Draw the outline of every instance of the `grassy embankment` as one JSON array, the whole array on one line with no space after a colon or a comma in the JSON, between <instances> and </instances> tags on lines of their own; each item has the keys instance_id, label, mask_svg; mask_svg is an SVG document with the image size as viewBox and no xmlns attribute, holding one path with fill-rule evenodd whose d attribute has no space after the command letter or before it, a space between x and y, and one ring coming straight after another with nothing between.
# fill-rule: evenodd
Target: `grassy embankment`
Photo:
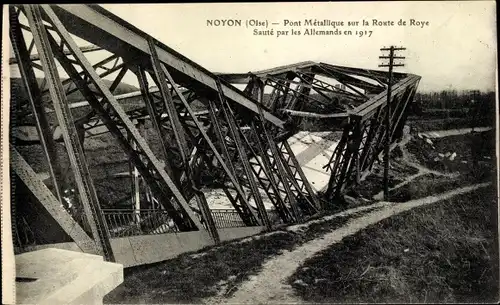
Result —
<instances>
[{"instance_id":1,"label":"grassy embankment","mask_svg":"<svg viewBox=\"0 0 500 305\"><path fill-rule=\"evenodd\" d=\"M304 263L289 280L297 293L306 301L323 302L490 302L498 300L498 252L496 214L496 198L493 190L486 191L482 189L429 207L419 208L381 222L343 240Z\"/></svg>"},{"instance_id":2,"label":"grassy embankment","mask_svg":"<svg viewBox=\"0 0 500 305\"><path fill-rule=\"evenodd\" d=\"M343 240L305 262L289 280L298 295L307 301L322 302L492 302L498 300L498 260L497 203L496 190L494 182L492 188L484 188L431 206L419 208L385 220ZM421 176L403 187L393 191L391 197L395 201L405 201L441 192L469 184L495 180L491 134L447 137L433 141L434 150L426 147L418 140L410 142L407 147L416 157L417 161L431 169L447 172L460 172L460 176L453 178L428 174ZM454 161L438 161L434 155L452 150L458 154ZM472 150L471 146L482 142L482 149ZM476 156L477 163L472 162L472 151Z\"/></svg>"}]
</instances>

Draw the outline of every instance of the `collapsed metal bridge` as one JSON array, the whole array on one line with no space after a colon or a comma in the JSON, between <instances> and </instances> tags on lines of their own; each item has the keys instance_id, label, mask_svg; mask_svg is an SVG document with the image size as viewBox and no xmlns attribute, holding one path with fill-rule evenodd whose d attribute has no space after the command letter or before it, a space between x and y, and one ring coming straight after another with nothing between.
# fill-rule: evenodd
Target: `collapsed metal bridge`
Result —
<instances>
[{"instance_id":1,"label":"collapsed metal bridge","mask_svg":"<svg viewBox=\"0 0 500 305\"><path fill-rule=\"evenodd\" d=\"M117 260L114 239L125 236L187 232L206 232L214 243L221 242L221 228L260 227L269 230L278 223L293 223L333 205L345 189L359 183L361 174L370 170L385 144L385 133L390 132L392 142L400 137L420 76L395 72L391 103L391 130L385 130L383 120L387 105L388 74L384 72L308 62L243 74L215 74L210 72L102 8L94 5L10 5L10 36L15 56L10 63L18 66L26 98L12 97L12 120L18 126L35 126L38 135L34 141L16 141L16 134L11 136L11 164L16 185L14 205L27 204L41 209L48 215L40 221L29 209L17 209L14 232L20 248L29 249L19 236L38 220L37 238L54 243L71 240L81 251L101 254L108 260ZM342 132L342 137L328 163L330 178L326 191L319 195L311 186L287 140L300 130L313 129ZM99 135L108 136L129 162L127 189L117 201L103 202L107 190L97 188L87 141ZM39 164L22 155L19 150L27 144L42 148L46 171L50 179L41 178ZM233 207L226 211L211 210L205 190L217 188ZM116 94L117 89L131 76L138 82L138 92ZM56 224L64 240L52 240L51 224ZM83 99L77 102L69 101L78 92ZM79 48L80 40L91 46ZM271 203L272 208L265 208L264 201ZM244 91L236 88L241 84L246 85ZM118 207L125 200L128 208Z\"/></svg>"}]
</instances>

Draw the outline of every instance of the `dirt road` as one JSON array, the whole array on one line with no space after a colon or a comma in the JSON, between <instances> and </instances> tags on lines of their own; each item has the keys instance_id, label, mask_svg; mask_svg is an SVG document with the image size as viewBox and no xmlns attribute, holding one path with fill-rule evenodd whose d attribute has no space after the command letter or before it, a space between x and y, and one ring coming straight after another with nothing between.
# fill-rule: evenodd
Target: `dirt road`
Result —
<instances>
[{"instance_id":1,"label":"dirt road","mask_svg":"<svg viewBox=\"0 0 500 305\"><path fill-rule=\"evenodd\" d=\"M382 220L398 214L412 209L446 200L456 196L489 186L491 183L484 183L460 188L448 192L402 203L380 202L375 204L382 208L351 220L344 226L331 232L326 234L321 237L306 243L292 251L286 251L282 254L273 258L265 263L261 272L244 282L230 298L219 297L207 299L203 303L210 304L220 303L231 304L256 304L277 303L281 304L290 303L301 303L301 300L294 296L293 291L286 281L304 261L312 257L321 251L326 249L333 244L340 242L343 238L352 235L365 228ZM342 213L349 213L348 210Z\"/></svg>"}]
</instances>

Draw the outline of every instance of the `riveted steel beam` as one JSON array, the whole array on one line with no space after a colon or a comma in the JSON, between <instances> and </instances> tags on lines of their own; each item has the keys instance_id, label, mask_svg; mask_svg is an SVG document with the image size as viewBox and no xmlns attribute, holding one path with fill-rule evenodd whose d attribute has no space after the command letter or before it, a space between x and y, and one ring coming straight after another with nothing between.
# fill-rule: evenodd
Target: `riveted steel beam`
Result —
<instances>
[{"instance_id":1,"label":"riveted steel beam","mask_svg":"<svg viewBox=\"0 0 500 305\"><path fill-rule=\"evenodd\" d=\"M181 167L185 172L185 176L190 183L190 187L194 192L195 197L204 220L208 231L217 244L220 240L217 229L204 194L200 189L200 185L197 179L193 179L193 170L189 159L190 153L183 125L182 125L170 91L168 87L167 79L175 92L176 85L166 69L163 69L157 53L156 46L153 39L149 39L149 45L151 56L151 63L153 67L155 77L163 99L173 131L183 163ZM176 91L180 98L185 98L181 92ZM184 107L189 107L189 104L185 101ZM182 188L182 182L179 178L179 183Z\"/></svg>"},{"instance_id":2,"label":"riveted steel beam","mask_svg":"<svg viewBox=\"0 0 500 305\"><path fill-rule=\"evenodd\" d=\"M150 55L149 51L148 40L151 36L143 32L102 8L96 5L66 5L54 5L53 9L69 32L115 54L120 54L133 57L144 55ZM158 48L158 58L164 64L177 76L182 80L182 85L208 90L215 94L218 89L215 82L216 76L210 72L175 51L156 41ZM230 85L224 83L222 86L224 95L233 103L237 103L254 112L257 111L257 102L244 96L241 91ZM265 118L277 126L283 127L283 122L267 110L263 110Z\"/></svg>"},{"instance_id":3,"label":"riveted steel beam","mask_svg":"<svg viewBox=\"0 0 500 305\"><path fill-rule=\"evenodd\" d=\"M42 6L61 39L67 45L67 49L71 50L73 55L78 61L82 69L86 74L86 78L90 79L95 87L104 98L99 101L92 90L88 87L88 83L79 75L71 62L64 61L65 57L61 53L60 60L66 71L73 79L91 106L96 109L101 118L132 160L142 175L148 181L148 185L164 200L162 203L181 230L203 229L203 227L172 180L164 170L159 161L153 153L136 128L132 123L107 87L102 81L83 54L76 45L62 24L49 6L44 5ZM133 143L129 142L118 128L116 122L123 126L127 133L131 135ZM170 191L176 200L173 205L168 201Z\"/></svg>"},{"instance_id":4,"label":"riveted steel beam","mask_svg":"<svg viewBox=\"0 0 500 305\"><path fill-rule=\"evenodd\" d=\"M9 6L10 20L10 36L15 56L24 84L32 110L34 116L40 143L44 152L48 167L48 171L54 186L55 195L58 201L63 203L61 195L62 180L63 175L59 164L56 147L56 143L53 139L51 129L47 119L45 110L41 102L41 93L33 69L30 65L30 55L26 46L23 34L18 19L19 17L13 6ZM33 44L34 47L34 39Z\"/></svg>"},{"instance_id":5,"label":"riveted steel beam","mask_svg":"<svg viewBox=\"0 0 500 305\"><path fill-rule=\"evenodd\" d=\"M114 257L109 238L110 238L106 223L103 218L96 192L92 181L81 145L64 92L56 67L52 50L46 30L42 20L42 15L39 6L34 6L26 5L24 8L42 64L48 84L54 107L64 139L65 145L73 172L80 197L86 216L86 220L90 227L93 237L100 248L101 253L108 261L114 261Z\"/></svg>"},{"instance_id":6,"label":"riveted steel beam","mask_svg":"<svg viewBox=\"0 0 500 305\"><path fill-rule=\"evenodd\" d=\"M250 192L256 204L260 216L259 218L264 226L269 229L271 228L267 214L259 191L248 159L247 152L244 148L240 135L241 130L237 128L232 111L227 104L225 97L222 92L222 88L219 82L218 83L219 91L219 106L222 110L226 121L228 123L229 131L233 140L235 144L237 153L240 161L243 167L244 173L249 184L250 188Z\"/></svg>"},{"instance_id":7,"label":"riveted steel beam","mask_svg":"<svg viewBox=\"0 0 500 305\"><path fill-rule=\"evenodd\" d=\"M24 159L15 148L11 146L10 162L14 172L26 186L59 225L68 236L74 240L76 245L85 252L99 254L101 251L95 241L91 239L88 235L66 210L61 208L61 203L47 187L31 167Z\"/></svg>"}]
</instances>

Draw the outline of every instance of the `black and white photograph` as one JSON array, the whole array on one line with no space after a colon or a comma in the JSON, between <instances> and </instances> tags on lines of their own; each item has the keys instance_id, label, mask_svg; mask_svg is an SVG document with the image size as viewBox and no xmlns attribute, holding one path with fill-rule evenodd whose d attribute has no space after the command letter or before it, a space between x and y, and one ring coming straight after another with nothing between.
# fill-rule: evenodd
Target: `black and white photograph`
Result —
<instances>
[{"instance_id":1,"label":"black and white photograph","mask_svg":"<svg viewBox=\"0 0 500 305\"><path fill-rule=\"evenodd\" d=\"M362 2L107 4L12 4L3 6L1 123L2 285L2 304L281 304L396 303L499 303L498 115L496 2L490 1L372 1Z\"/></svg>"}]
</instances>

